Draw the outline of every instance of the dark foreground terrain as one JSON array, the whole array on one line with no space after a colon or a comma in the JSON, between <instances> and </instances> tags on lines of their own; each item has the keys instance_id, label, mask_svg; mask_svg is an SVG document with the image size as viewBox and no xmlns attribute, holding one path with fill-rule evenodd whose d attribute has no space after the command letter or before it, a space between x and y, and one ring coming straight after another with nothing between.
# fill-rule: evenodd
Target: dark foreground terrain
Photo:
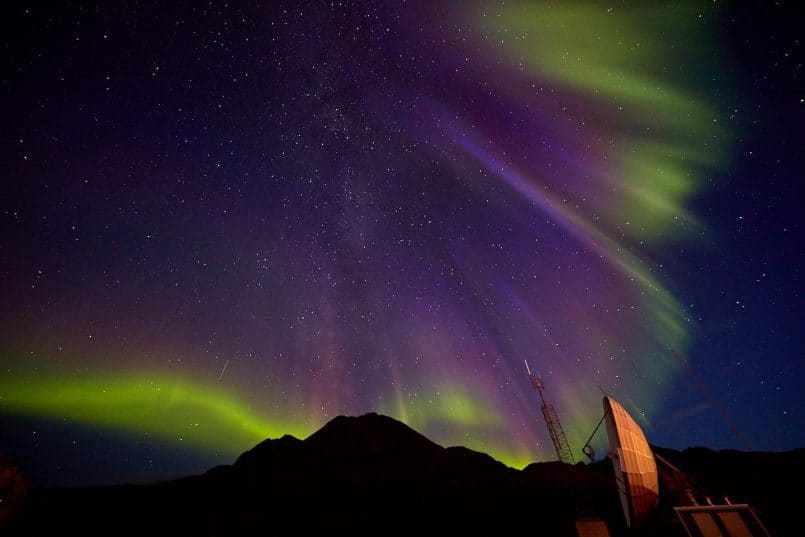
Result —
<instances>
[{"instance_id":1,"label":"dark foreground terrain","mask_svg":"<svg viewBox=\"0 0 805 537\"><path fill-rule=\"evenodd\" d=\"M571 466L556 462L533 464L521 471L508 468L487 455L459 447L443 448L393 418L372 414L359 417L337 417L304 441L289 436L265 441L240 456L233 465L213 468L205 474L153 485L43 489L30 491L21 512L0 531L12 535L235 535L308 534L323 532L330 535L397 534L405 531L425 535L436 534L502 535L511 531L552 537L575 536L574 519L590 515L605 519L613 535L683 536L684 532L665 502L641 532L626 532L610 462ZM805 449L784 453L747 453L693 448L681 453L657 448L664 457L692 476L702 492L718 497L728 495L733 502L749 501L774 537L805 535L805 528L797 527L803 502Z\"/></svg>"}]
</instances>

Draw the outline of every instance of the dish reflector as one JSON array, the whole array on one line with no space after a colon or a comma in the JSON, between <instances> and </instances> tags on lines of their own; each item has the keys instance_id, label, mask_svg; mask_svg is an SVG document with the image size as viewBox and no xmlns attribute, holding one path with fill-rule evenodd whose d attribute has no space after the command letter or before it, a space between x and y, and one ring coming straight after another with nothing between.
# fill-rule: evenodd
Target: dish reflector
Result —
<instances>
[{"instance_id":1,"label":"dish reflector","mask_svg":"<svg viewBox=\"0 0 805 537\"><path fill-rule=\"evenodd\" d=\"M633 419L618 402L608 397L604 397L603 401L610 451L622 505L628 528L639 527L644 523L651 510L657 505L659 492L658 475L655 459L642 430Z\"/></svg>"}]
</instances>

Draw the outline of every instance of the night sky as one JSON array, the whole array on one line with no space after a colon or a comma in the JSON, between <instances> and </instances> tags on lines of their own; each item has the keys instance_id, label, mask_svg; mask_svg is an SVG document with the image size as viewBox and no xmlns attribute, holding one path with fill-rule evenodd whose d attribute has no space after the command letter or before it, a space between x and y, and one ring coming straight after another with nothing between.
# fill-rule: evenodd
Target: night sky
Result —
<instances>
[{"instance_id":1,"label":"night sky","mask_svg":"<svg viewBox=\"0 0 805 537\"><path fill-rule=\"evenodd\" d=\"M706 2L635 7L638 3L506 2L279 2L138 4L2 3L0 105L0 451L36 484L147 481L224 465L263 439L289 433L303 438L336 415L377 411L396 417L443 445L467 445L516 467L555 456L523 363L540 372L577 456L601 416L602 390L621 402L658 446L784 450L805 445L802 216L805 101L803 50L795 2L753 10Z\"/></svg>"}]
</instances>

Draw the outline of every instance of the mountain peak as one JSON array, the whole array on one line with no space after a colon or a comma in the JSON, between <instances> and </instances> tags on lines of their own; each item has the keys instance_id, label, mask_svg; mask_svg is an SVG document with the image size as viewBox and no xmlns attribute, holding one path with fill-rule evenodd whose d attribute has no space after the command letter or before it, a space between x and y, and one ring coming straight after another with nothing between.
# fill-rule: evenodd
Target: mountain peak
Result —
<instances>
[{"instance_id":1,"label":"mountain peak","mask_svg":"<svg viewBox=\"0 0 805 537\"><path fill-rule=\"evenodd\" d=\"M416 456L436 456L445 449L396 419L375 413L368 413L357 417L347 416L337 416L304 441L306 449L319 453L323 456L332 455L349 458L383 457Z\"/></svg>"},{"instance_id":2,"label":"mountain peak","mask_svg":"<svg viewBox=\"0 0 805 537\"><path fill-rule=\"evenodd\" d=\"M295 457L299 453L302 441L295 437L287 434L278 439L267 439L261 442L251 449L240 455L235 462L235 466L248 467L265 467L280 459L285 460Z\"/></svg>"}]
</instances>

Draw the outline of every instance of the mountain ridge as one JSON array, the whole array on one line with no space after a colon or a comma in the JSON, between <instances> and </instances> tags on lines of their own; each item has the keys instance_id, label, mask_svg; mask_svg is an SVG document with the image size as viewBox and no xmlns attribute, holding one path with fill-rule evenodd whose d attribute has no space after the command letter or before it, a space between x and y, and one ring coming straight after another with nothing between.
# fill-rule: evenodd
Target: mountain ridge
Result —
<instances>
[{"instance_id":1,"label":"mountain ridge","mask_svg":"<svg viewBox=\"0 0 805 537\"><path fill-rule=\"evenodd\" d=\"M614 536L626 533L609 460L571 466L560 462L532 463L522 470L510 468L486 454L459 446L444 448L396 419L372 413L357 417L339 416L302 441L290 435L264 440L238 457L231 465L216 466L205 473L150 485L127 485L33 490L18 517L5 528L11 535L48 535L56 532L95 535L114 533L120 535L241 535L263 529L328 530L358 534L421 529L496 533L506 528L516 529L531 525L550 536L575 536L575 518L592 516L605 520ZM748 498L770 522L769 528L786 530L785 507L797 499L781 495L778 476L802 474L805 450L776 454L720 452L698 448L681 452L656 448L715 492L732 494L735 501ZM673 513L660 508L642 535L680 535ZM743 460L753 460L751 468L730 477L728 467L744 465ZM719 478L716 486L710 485L710 473ZM766 468L778 473L767 477Z\"/></svg>"}]
</instances>

